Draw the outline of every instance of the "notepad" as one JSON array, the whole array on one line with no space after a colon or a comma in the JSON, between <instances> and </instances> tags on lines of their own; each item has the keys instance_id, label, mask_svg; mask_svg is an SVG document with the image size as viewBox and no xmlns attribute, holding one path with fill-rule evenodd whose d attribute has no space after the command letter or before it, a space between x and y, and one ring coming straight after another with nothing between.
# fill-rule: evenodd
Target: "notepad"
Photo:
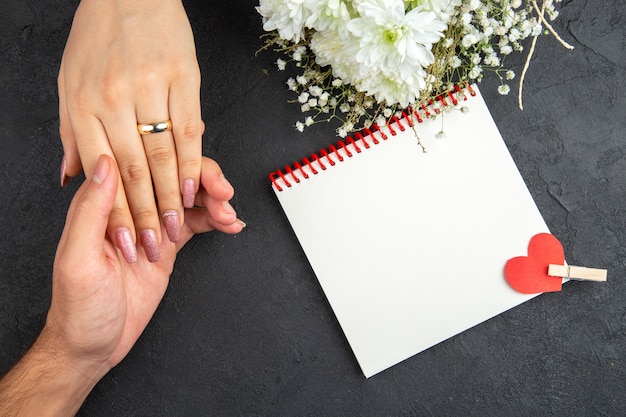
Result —
<instances>
[{"instance_id":1,"label":"notepad","mask_svg":"<svg viewBox=\"0 0 626 417\"><path fill-rule=\"evenodd\" d=\"M548 229L507 149L478 89L474 86L441 99L441 113L433 121L434 107L424 108L398 118L388 126L370 129L332 145L270 175L273 189L299 241L365 376L370 377L437 344L536 296L520 294L509 287L503 276L503 268L508 259L525 252L531 236Z\"/></svg>"}]
</instances>

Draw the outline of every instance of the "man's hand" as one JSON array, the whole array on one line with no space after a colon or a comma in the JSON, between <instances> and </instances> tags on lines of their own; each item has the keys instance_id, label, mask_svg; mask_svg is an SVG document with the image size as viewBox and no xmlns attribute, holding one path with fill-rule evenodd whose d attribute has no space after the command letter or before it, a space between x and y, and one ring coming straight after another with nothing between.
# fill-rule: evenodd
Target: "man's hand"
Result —
<instances>
[{"instance_id":1,"label":"man's hand","mask_svg":"<svg viewBox=\"0 0 626 417\"><path fill-rule=\"evenodd\" d=\"M162 298L167 286L177 251L195 234L217 229L227 233L238 233L245 225L239 220L228 201L233 195L233 188L224 178L218 165L207 157L202 160L201 186L196 197L196 208L188 209L178 242L163 240L159 248L160 256L159 262L151 262L145 248L138 249L136 262L129 264L107 236L106 230L117 190L119 173L113 160L104 155L99 158L90 181L86 181L75 196L68 212L67 221L57 251L54 268L51 305L43 331L29 352L0 382L0 416L23 415L72 415L76 412L92 388L107 372L124 358L145 328Z\"/></svg>"}]
</instances>

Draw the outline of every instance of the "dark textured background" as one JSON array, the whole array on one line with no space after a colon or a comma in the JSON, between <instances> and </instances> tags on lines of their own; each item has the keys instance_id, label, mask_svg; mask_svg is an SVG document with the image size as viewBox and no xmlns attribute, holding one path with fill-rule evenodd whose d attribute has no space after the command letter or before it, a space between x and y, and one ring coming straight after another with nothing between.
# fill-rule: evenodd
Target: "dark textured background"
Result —
<instances>
[{"instance_id":1,"label":"dark textured background","mask_svg":"<svg viewBox=\"0 0 626 417\"><path fill-rule=\"evenodd\" d=\"M561 293L546 294L432 348L368 380L363 377L326 300L269 186L266 174L334 141L332 126L320 126L298 135L292 127L300 115L284 85L285 73L276 73L271 53L256 55L262 31L254 0L207 1L195 0L185 2L195 32L203 78L202 105L207 127L203 151L220 163L237 192L233 204L249 227L238 236L210 234L195 238L181 253L168 290L151 323L129 356L100 383L83 406L80 416L416 416L420 415L507 416L553 415L606 416L626 415L626 324L625 281L626 101L625 2L594 0L564 0L555 28L577 48L568 52L549 36L541 38L525 84L525 111L517 110L515 96L502 97L493 91L497 81L488 77L481 88L504 138L551 230L562 240L569 263L609 269L608 283L569 283ZM0 251L0 372L6 371L35 338L42 325L50 298L50 270L68 205L79 181L62 190L57 182L62 150L58 137L56 73L77 0L1 0L0 7ZM521 73L521 55L513 64L517 74Z\"/></svg>"}]
</instances>

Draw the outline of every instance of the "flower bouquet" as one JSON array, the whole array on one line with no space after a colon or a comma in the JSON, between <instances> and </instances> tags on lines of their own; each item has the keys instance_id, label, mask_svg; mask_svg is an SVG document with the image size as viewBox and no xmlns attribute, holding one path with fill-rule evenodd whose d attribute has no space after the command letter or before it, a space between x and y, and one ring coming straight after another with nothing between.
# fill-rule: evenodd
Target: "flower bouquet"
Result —
<instances>
[{"instance_id":1,"label":"flower bouquet","mask_svg":"<svg viewBox=\"0 0 626 417\"><path fill-rule=\"evenodd\" d=\"M559 16L555 6L560 0L261 0L257 9L263 20L263 27L267 32L263 49L272 49L285 55L276 61L279 70L285 70L288 64L295 64L299 75L287 79L288 88L295 93L305 119L294 126L300 131L317 122L339 119L338 136L345 137L349 133L376 124L383 127L388 119L403 110L437 103L436 99L459 87L481 81L485 73L490 72L500 79L499 93L505 95L510 91L509 83L517 75L504 65L505 58L515 51L524 51L523 40L533 38L519 84L518 97L520 108L523 79L538 36L549 31L567 47L572 48L561 40L545 18L552 20Z\"/></svg>"}]
</instances>

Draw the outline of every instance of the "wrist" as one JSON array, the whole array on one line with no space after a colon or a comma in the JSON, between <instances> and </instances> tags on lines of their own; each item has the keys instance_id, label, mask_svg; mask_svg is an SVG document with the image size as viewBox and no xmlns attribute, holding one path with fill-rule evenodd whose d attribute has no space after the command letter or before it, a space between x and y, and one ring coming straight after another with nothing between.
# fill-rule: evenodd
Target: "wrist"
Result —
<instances>
[{"instance_id":1,"label":"wrist","mask_svg":"<svg viewBox=\"0 0 626 417\"><path fill-rule=\"evenodd\" d=\"M101 378L109 370L104 366L90 364L67 355L57 337L48 328L44 328L37 340L24 356L0 381L0 416L11 416L35 415L41 417L67 415L75 415L89 393Z\"/></svg>"},{"instance_id":2,"label":"wrist","mask_svg":"<svg viewBox=\"0 0 626 417\"><path fill-rule=\"evenodd\" d=\"M144 14L148 11L153 10L156 8L161 9L173 6L183 7L182 0L112 0L109 4L114 7L120 15L125 15ZM81 3L82 3L89 0L82 0Z\"/></svg>"},{"instance_id":3,"label":"wrist","mask_svg":"<svg viewBox=\"0 0 626 417\"><path fill-rule=\"evenodd\" d=\"M62 372L75 381L77 386L84 385L88 385L92 387L112 368L106 361L101 361L90 358L84 357L72 351L64 340L63 336L59 334L52 328L46 325L33 345L31 349L46 358L58 368L62 368Z\"/></svg>"}]
</instances>

